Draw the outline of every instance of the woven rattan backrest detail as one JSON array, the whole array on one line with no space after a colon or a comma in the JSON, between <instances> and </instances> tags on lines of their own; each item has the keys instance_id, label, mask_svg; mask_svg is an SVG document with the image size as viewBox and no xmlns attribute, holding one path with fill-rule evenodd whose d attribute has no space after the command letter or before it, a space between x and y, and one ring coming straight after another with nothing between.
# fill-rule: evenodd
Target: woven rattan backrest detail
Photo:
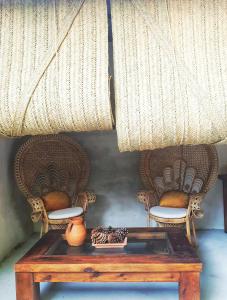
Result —
<instances>
[{"instance_id":1,"label":"woven rattan backrest detail","mask_svg":"<svg viewBox=\"0 0 227 300\"><path fill-rule=\"evenodd\" d=\"M163 172L163 176L161 177L158 176L154 178L154 182L155 190L157 193L159 197L164 193L168 191L182 191L188 194L190 194L199 193L202 189L203 184L203 180L199 178L196 177L197 173L196 169L192 167L187 167L185 161L181 160L178 160L174 162L173 166L164 168Z\"/></svg>"},{"instance_id":2,"label":"woven rattan backrest detail","mask_svg":"<svg viewBox=\"0 0 227 300\"><path fill-rule=\"evenodd\" d=\"M212 145L198 145L194 146L168 147L167 148L148 151L144 151L141 157L140 166L140 173L142 181L146 189L152 189L157 192L158 196L163 193L163 189L169 191L171 187L174 190L183 190L189 193L192 192L201 192L206 193L216 181L218 170L218 161L216 148ZM171 177L175 180L170 180Z\"/></svg>"},{"instance_id":3,"label":"woven rattan backrest detail","mask_svg":"<svg viewBox=\"0 0 227 300\"><path fill-rule=\"evenodd\" d=\"M76 190L77 189L73 189L73 184L76 183L75 178L70 178L68 173L67 170L63 169L59 169L57 165L53 163L50 164L46 166L48 167L43 168L38 175L34 177L34 181L31 185L31 190L33 195L39 197L49 192L58 190L59 191L64 191L70 194L70 191ZM77 171L78 170L76 168L75 171ZM78 171L80 171L80 167L79 169ZM77 178L79 174L78 174L76 178Z\"/></svg>"},{"instance_id":4,"label":"woven rattan backrest detail","mask_svg":"<svg viewBox=\"0 0 227 300\"><path fill-rule=\"evenodd\" d=\"M53 190L66 191L71 196L84 190L87 184L90 171L90 166L88 158L81 146L72 139L63 135L57 135L37 136L31 138L21 146L16 156L15 165L15 175L19 187L26 197L36 197Z\"/></svg>"}]
</instances>

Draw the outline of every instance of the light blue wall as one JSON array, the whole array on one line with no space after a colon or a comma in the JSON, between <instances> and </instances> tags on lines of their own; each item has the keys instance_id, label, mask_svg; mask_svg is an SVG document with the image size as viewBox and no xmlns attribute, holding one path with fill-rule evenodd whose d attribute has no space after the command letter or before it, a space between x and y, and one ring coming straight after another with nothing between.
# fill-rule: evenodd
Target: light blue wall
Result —
<instances>
[{"instance_id":1,"label":"light blue wall","mask_svg":"<svg viewBox=\"0 0 227 300\"><path fill-rule=\"evenodd\" d=\"M20 243L26 240L32 231L32 224L30 220L29 213L29 208L20 193L19 193L15 183L13 172L13 167L12 167L15 154L16 146L18 141L13 139L0 138L0 261L6 256L8 255L12 248L13 248Z\"/></svg>"},{"instance_id":2,"label":"light blue wall","mask_svg":"<svg viewBox=\"0 0 227 300\"><path fill-rule=\"evenodd\" d=\"M91 161L92 170L88 188L97 194L97 201L95 205L91 205L86 218L88 226L106 225L119 226L146 226L146 221L143 206L138 203L135 196L140 186L141 186L138 171L139 153L120 153L117 146L117 139L116 132L112 132L73 134L72 136L76 138L89 154Z\"/></svg>"},{"instance_id":3,"label":"light blue wall","mask_svg":"<svg viewBox=\"0 0 227 300\"><path fill-rule=\"evenodd\" d=\"M198 227L206 229L223 229L224 227L223 208L223 187L222 182L219 178L215 185L210 191L207 195L203 202L203 208L205 213L204 218L200 220L197 222L198 226ZM222 174L227 173L227 145L217 145L216 147L218 152L219 162L219 174Z\"/></svg>"}]
</instances>

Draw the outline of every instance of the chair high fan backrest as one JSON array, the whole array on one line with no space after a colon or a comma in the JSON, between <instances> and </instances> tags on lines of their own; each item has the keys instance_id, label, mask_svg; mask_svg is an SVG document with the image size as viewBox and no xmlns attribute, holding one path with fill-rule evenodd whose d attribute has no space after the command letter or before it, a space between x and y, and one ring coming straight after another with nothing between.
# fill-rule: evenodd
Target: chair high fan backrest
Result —
<instances>
[{"instance_id":1,"label":"chair high fan backrest","mask_svg":"<svg viewBox=\"0 0 227 300\"><path fill-rule=\"evenodd\" d=\"M177 146L154 150L150 151L146 151L142 154L140 166L140 172L141 178L145 186L148 190L151 189L155 191L159 197L166 191L175 191L173 190L183 191L187 193L196 193L201 192L206 193L214 183L217 177L218 167L218 161L216 148L211 145L198 145L194 146Z\"/></svg>"},{"instance_id":2,"label":"chair high fan backrest","mask_svg":"<svg viewBox=\"0 0 227 300\"><path fill-rule=\"evenodd\" d=\"M61 135L49 135L45 136L38 136L30 138L29 140L22 145L17 153L15 163L15 175L19 187L26 197L36 197L52 191L63 191L67 192L69 196L73 196L77 193L84 190L87 184L90 171L90 165L86 154L79 144L78 144L71 138Z\"/></svg>"}]
</instances>

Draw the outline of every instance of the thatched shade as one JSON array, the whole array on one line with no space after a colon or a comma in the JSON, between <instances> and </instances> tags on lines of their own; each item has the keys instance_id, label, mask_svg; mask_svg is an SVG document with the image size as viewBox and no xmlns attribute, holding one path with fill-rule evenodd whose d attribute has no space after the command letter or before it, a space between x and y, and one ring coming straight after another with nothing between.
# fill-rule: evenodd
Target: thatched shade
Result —
<instances>
[{"instance_id":1,"label":"thatched shade","mask_svg":"<svg viewBox=\"0 0 227 300\"><path fill-rule=\"evenodd\" d=\"M170 0L165 1L133 0L112 0L112 21L113 31L116 113L116 119L119 147L121 151L127 151L151 149L181 144L191 144L214 143L227 137L227 20L227 0L194 0L190 1Z\"/></svg>"},{"instance_id":2,"label":"thatched shade","mask_svg":"<svg viewBox=\"0 0 227 300\"><path fill-rule=\"evenodd\" d=\"M4 135L13 136L55 133L63 131L79 131L106 130L112 128L111 111L109 99L108 76L108 38L106 6L106 0L43 1L45 0L16 1L0 1L0 134Z\"/></svg>"}]
</instances>

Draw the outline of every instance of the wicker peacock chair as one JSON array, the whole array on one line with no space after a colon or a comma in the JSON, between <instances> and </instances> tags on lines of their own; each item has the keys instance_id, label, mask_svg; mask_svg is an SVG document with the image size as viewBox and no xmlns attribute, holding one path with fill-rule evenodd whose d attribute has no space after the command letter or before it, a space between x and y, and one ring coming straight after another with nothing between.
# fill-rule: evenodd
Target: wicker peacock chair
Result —
<instances>
[{"instance_id":1,"label":"wicker peacock chair","mask_svg":"<svg viewBox=\"0 0 227 300\"><path fill-rule=\"evenodd\" d=\"M41 234L48 231L49 228L54 229L65 228L69 220L65 219L56 220L50 219L49 214L45 200L46 195L54 194L58 193L58 198L63 194L67 196L69 200L69 207L82 207L84 214L87 210L88 204L95 202L96 198L95 194L91 193L85 191L90 171L90 166L88 158L86 154L79 144L70 138L63 135L48 135L46 136L40 136L32 137L22 145L17 153L15 163L15 175L19 188L24 194L32 208L32 212L31 217L33 222L42 221ZM53 205L58 207L61 200L60 198L59 202Z\"/></svg>"},{"instance_id":2,"label":"wicker peacock chair","mask_svg":"<svg viewBox=\"0 0 227 300\"><path fill-rule=\"evenodd\" d=\"M218 161L216 149L213 145L198 145L194 146L182 146L168 147L164 149L159 149L151 151L145 151L142 155L140 163L140 173L142 181L147 191L140 191L137 196L139 201L143 203L148 214L148 226L150 226L150 219L156 221L159 226L181 226L186 224L186 230L188 239L192 244L191 233L191 224L193 229L194 242L196 242L195 228L193 219L202 217L203 213L200 207L200 203L208 191L216 181L218 170ZM186 207L179 207L172 205L161 205L160 200L163 199L163 195L170 194L170 190L172 194L184 194L187 198Z\"/></svg>"}]
</instances>

